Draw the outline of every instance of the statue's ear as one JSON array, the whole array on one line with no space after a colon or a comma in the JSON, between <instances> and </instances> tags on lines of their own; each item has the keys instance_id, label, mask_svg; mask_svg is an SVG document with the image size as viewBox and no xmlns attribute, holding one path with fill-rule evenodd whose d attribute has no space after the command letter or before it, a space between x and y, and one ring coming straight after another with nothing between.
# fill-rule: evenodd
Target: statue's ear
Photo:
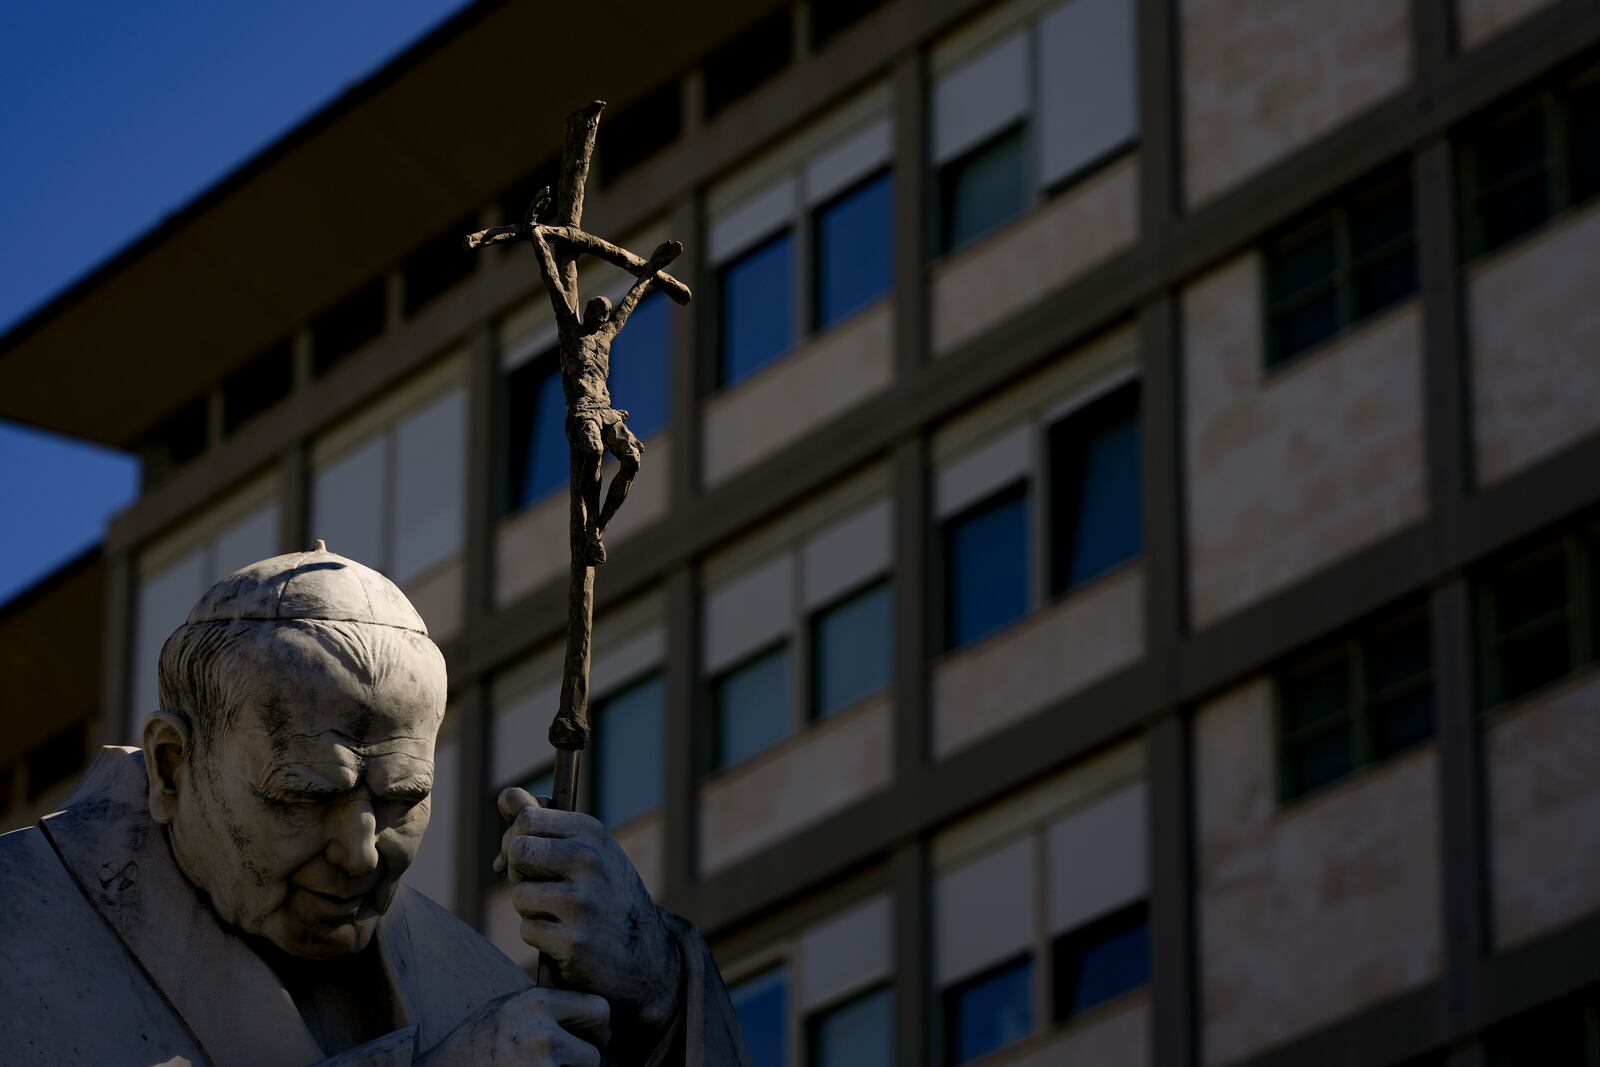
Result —
<instances>
[{"instance_id":1,"label":"statue's ear","mask_svg":"<svg viewBox=\"0 0 1600 1067\"><path fill-rule=\"evenodd\" d=\"M149 783L149 809L155 821L163 825L170 824L176 815L180 778L188 762L191 751L191 732L189 724L183 716L163 709L151 713L143 724L142 741Z\"/></svg>"}]
</instances>

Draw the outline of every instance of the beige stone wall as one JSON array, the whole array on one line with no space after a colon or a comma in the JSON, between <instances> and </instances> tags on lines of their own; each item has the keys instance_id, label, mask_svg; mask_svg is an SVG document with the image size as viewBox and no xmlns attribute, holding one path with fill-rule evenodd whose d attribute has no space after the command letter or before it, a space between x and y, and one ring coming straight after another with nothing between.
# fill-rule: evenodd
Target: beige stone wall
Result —
<instances>
[{"instance_id":1,"label":"beige stone wall","mask_svg":"<svg viewBox=\"0 0 1600 1067\"><path fill-rule=\"evenodd\" d=\"M1234 259L1189 285L1183 293L1185 450L1191 607L1196 625L1207 625L1423 518L1427 506L1419 311L1414 301L1393 308L1284 368L1263 372L1260 257L1253 253Z\"/></svg>"},{"instance_id":2,"label":"beige stone wall","mask_svg":"<svg viewBox=\"0 0 1600 1067\"><path fill-rule=\"evenodd\" d=\"M1111 256L1132 246L1138 239L1138 159L1131 154L935 268L932 286L931 333L935 355L944 355Z\"/></svg>"},{"instance_id":3,"label":"beige stone wall","mask_svg":"<svg viewBox=\"0 0 1600 1067\"><path fill-rule=\"evenodd\" d=\"M1143 652L1143 567L1137 563L1122 567L991 638L946 658L934 668L934 753L941 758L1038 711L1050 703L1136 661Z\"/></svg>"},{"instance_id":4,"label":"beige stone wall","mask_svg":"<svg viewBox=\"0 0 1600 1067\"><path fill-rule=\"evenodd\" d=\"M1440 900L1436 754L1429 745L1281 810L1276 802L1273 685L1260 678L1213 700L1197 711L1194 726L1202 1017L1207 1063L1218 1064L1239 1059L1431 980L1440 971Z\"/></svg>"},{"instance_id":5,"label":"beige stone wall","mask_svg":"<svg viewBox=\"0 0 1600 1067\"><path fill-rule=\"evenodd\" d=\"M1200 205L1300 146L1311 143L1345 121L1403 88L1411 80L1409 4L1388 0L1180 0L1184 183L1189 205Z\"/></svg>"},{"instance_id":6,"label":"beige stone wall","mask_svg":"<svg viewBox=\"0 0 1600 1067\"><path fill-rule=\"evenodd\" d=\"M1457 0L1457 30L1462 49L1470 49L1497 35L1528 16L1553 4L1556 0Z\"/></svg>"},{"instance_id":7,"label":"beige stone wall","mask_svg":"<svg viewBox=\"0 0 1600 1067\"><path fill-rule=\"evenodd\" d=\"M465 563L462 554L456 554L407 584L404 591L427 625L431 637L438 643L445 643L460 630L464 608L465 582Z\"/></svg>"},{"instance_id":8,"label":"beige stone wall","mask_svg":"<svg viewBox=\"0 0 1600 1067\"><path fill-rule=\"evenodd\" d=\"M495 529L495 579L493 585L496 608L501 608L537 589L542 584L567 573L569 566L568 533L569 511L568 492L563 488L532 505L502 519ZM640 471L624 506L617 514L606 534L608 549L623 543L645 526L665 516L668 508L671 481L669 432L661 432L644 442L645 450ZM607 459L601 474L608 486L618 467L615 460Z\"/></svg>"},{"instance_id":9,"label":"beige stone wall","mask_svg":"<svg viewBox=\"0 0 1600 1067\"><path fill-rule=\"evenodd\" d=\"M709 875L889 785L892 774L892 705L881 697L823 720L749 760L714 776L701 789L699 818L701 874Z\"/></svg>"},{"instance_id":10,"label":"beige stone wall","mask_svg":"<svg viewBox=\"0 0 1600 1067\"><path fill-rule=\"evenodd\" d=\"M703 414L703 480L713 487L888 387L893 377L892 302L884 300L819 336L742 382L719 392L706 401Z\"/></svg>"},{"instance_id":11,"label":"beige stone wall","mask_svg":"<svg viewBox=\"0 0 1600 1067\"><path fill-rule=\"evenodd\" d=\"M1096 1067L1147 1067L1150 1063L1150 1013L1148 992L1140 991L1118 999L1103 1007L1086 1013L1063 1028L983 1060L983 1064L997 1067L1057 1067L1080 1064Z\"/></svg>"},{"instance_id":12,"label":"beige stone wall","mask_svg":"<svg viewBox=\"0 0 1600 1067\"><path fill-rule=\"evenodd\" d=\"M1600 909L1600 714L1600 674L1592 670L1497 717L1487 732L1486 745L1494 936L1498 949L1510 947Z\"/></svg>"},{"instance_id":13,"label":"beige stone wall","mask_svg":"<svg viewBox=\"0 0 1600 1067\"><path fill-rule=\"evenodd\" d=\"M1474 266L1469 275L1468 290L1476 465L1480 484L1493 484L1600 430L1600 302L1594 298L1600 287L1600 204L1559 220L1540 233Z\"/></svg>"}]
</instances>

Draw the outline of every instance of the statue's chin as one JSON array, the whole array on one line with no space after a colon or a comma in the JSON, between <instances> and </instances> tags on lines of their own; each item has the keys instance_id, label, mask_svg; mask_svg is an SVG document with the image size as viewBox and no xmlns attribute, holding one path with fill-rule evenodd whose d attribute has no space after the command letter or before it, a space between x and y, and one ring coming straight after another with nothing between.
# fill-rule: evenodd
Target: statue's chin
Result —
<instances>
[{"instance_id":1,"label":"statue's chin","mask_svg":"<svg viewBox=\"0 0 1600 1067\"><path fill-rule=\"evenodd\" d=\"M369 945L376 928L377 919L375 915L334 922L306 923L280 913L272 918L285 921L268 921L259 933L276 948L289 955L304 959L332 960L353 955L362 951Z\"/></svg>"}]
</instances>

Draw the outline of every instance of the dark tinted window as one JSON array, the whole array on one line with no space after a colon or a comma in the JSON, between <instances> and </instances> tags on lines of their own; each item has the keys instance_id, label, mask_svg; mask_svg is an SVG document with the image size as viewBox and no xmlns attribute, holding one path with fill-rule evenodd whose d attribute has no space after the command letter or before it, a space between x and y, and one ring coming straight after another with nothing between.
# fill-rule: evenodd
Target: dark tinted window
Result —
<instances>
[{"instance_id":1,"label":"dark tinted window","mask_svg":"<svg viewBox=\"0 0 1600 1067\"><path fill-rule=\"evenodd\" d=\"M597 133L597 153L602 184L606 185L675 141L681 133L681 113L679 83L674 80L658 87L619 111L605 116Z\"/></svg>"},{"instance_id":2,"label":"dark tinted window","mask_svg":"<svg viewBox=\"0 0 1600 1067\"><path fill-rule=\"evenodd\" d=\"M595 816L609 825L616 825L658 807L662 796L664 767L664 728L665 680L658 674L604 700L596 710L593 742L595 786Z\"/></svg>"},{"instance_id":3,"label":"dark tinted window","mask_svg":"<svg viewBox=\"0 0 1600 1067\"><path fill-rule=\"evenodd\" d=\"M638 438L647 438L666 427L670 405L671 308L669 297L654 291L641 301L613 343L610 367L610 389L614 405L629 412L628 426Z\"/></svg>"},{"instance_id":4,"label":"dark tinted window","mask_svg":"<svg viewBox=\"0 0 1600 1067\"><path fill-rule=\"evenodd\" d=\"M892 283L892 177L885 171L857 185L817 210L814 222L814 322L818 329L826 328L888 293Z\"/></svg>"},{"instance_id":5,"label":"dark tinted window","mask_svg":"<svg viewBox=\"0 0 1600 1067\"><path fill-rule=\"evenodd\" d=\"M1576 551L1565 542L1559 542L1506 564L1492 578L1487 589L1489 673L1488 698L1491 703L1514 700L1568 675L1576 665L1572 627L1578 613L1572 599L1575 591L1569 572Z\"/></svg>"},{"instance_id":6,"label":"dark tinted window","mask_svg":"<svg viewBox=\"0 0 1600 1067\"><path fill-rule=\"evenodd\" d=\"M231 374L223 383L224 433L230 435L246 422L287 396L292 389L293 365L291 342L286 339Z\"/></svg>"},{"instance_id":7,"label":"dark tinted window","mask_svg":"<svg viewBox=\"0 0 1600 1067\"><path fill-rule=\"evenodd\" d=\"M792 345L792 237L787 229L724 266L720 272L720 323L721 385L733 384L782 356Z\"/></svg>"},{"instance_id":8,"label":"dark tinted window","mask_svg":"<svg viewBox=\"0 0 1600 1067\"><path fill-rule=\"evenodd\" d=\"M1149 961L1147 909L1141 902L1058 937L1053 945L1055 1018L1062 1021L1146 984L1149 979Z\"/></svg>"},{"instance_id":9,"label":"dark tinted window","mask_svg":"<svg viewBox=\"0 0 1600 1067\"><path fill-rule=\"evenodd\" d=\"M893 1004L891 990L881 988L826 1011L812 1019L809 1027L810 1067L884 1067L894 1062L893 1021Z\"/></svg>"},{"instance_id":10,"label":"dark tinted window","mask_svg":"<svg viewBox=\"0 0 1600 1067\"><path fill-rule=\"evenodd\" d=\"M1025 176L1024 129L1019 126L992 139L944 165L939 171L940 247L943 252L952 252L986 234L1021 211L1025 201Z\"/></svg>"},{"instance_id":11,"label":"dark tinted window","mask_svg":"<svg viewBox=\"0 0 1600 1067\"><path fill-rule=\"evenodd\" d=\"M411 253L404 261L401 268L404 279L404 314L409 318L448 289L471 273L478 255L464 248L462 241L466 235L478 229L475 216L467 215L448 225L426 243Z\"/></svg>"},{"instance_id":12,"label":"dark tinted window","mask_svg":"<svg viewBox=\"0 0 1600 1067\"><path fill-rule=\"evenodd\" d=\"M1281 797L1292 799L1344 778L1358 768L1387 759L1431 738L1436 727L1431 676L1431 635L1427 608L1419 606L1394 614L1287 665L1278 672L1279 730L1281 753Z\"/></svg>"},{"instance_id":13,"label":"dark tinted window","mask_svg":"<svg viewBox=\"0 0 1600 1067\"><path fill-rule=\"evenodd\" d=\"M892 666L892 597L889 583L881 583L854 595L818 614L812 625L813 684L812 693L814 718L826 717L886 688L890 680Z\"/></svg>"},{"instance_id":14,"label":"dark tinted window","mask_svg":"<svg viewBox=\"0 0 1600 1067\"><path fill-rule=\"evenodd\" d=\"M812 0L810 7L812 49L820 49L853 24L883 5L887 0Z\"/></svg>"},{"instance_id":15,"label":"dark tinted window","mask_svg":"<svg viewBox=\"0 0 1600 1067\"><path fill-rule=\"evenodd\" d=\"M559 372L553 352L524 363L509 373L506 380L508 461L507 466L506 511L516 511L567 484L569 473L568 451L564 428L565 405Z\"/></svg>"},{"instance_id":16,"label":"dark tinted window","mask_svg":"<svg viewBox=\"0 0 1600 1067\"><path fill-rule=\"evenodd\" d=\"M955 649L971 643L1025 616L1028 606L1030 577L1027 497L1025 487L1020 485L947 521L944 530L946 609L946 649Z\"/></svg>"},{"instance_id":17,"label":"dark tinted window","mask_svg":"<svg viewBox=\"0 0 1600 1067\"><path fill-rule=\"evenodd\" d=\"M320 376L352 352L380 334L385 326L386 304L384 279L379 276L312 320L314 372Z\"/></svg>"},{"instance_id":18,"label":"dark tinted window","mask_svg":"<svg viewBox=\"0 0 1600 1067\"><path fill-rule=\"evenodd\" d=\"M203 395L187 403L148 432L140 442L139 451L145 484L151 484L176 467L198 456L205 450L208 435L207 422L207 398Z\"/></svg>"},{"instance_id":19,"label":"dark tinted window","mask_svg":"<svg viewBox=\"0 0 1600 1067\"><path fill-rule=\"evenodd\" d=\"M1057 422L1049 431L1052 488L1051 509L1052 592L1060 595L1139 555L1142 547L1142 526L1138 386L1128 385Z\"/></svg>"},{"instance_id":20,"label":"dark tinted window","mask_svg":"<svg viewBox=\"0 0 1600 1067\"><path fill-rule=\"evenodd\" d=\"M1033 963L1031 957L1022 957L950 988L944 994L947 1064L966 1063L1027 1037L1033 1030L1032 989Z\"/></svg>"},{"instance_id":21,"label":"dark tinted window","mask_svg":"<svg viewBox=\"0 0 1600 1067\"><path fill-rule=\"evenodd\" d=\"M790 655L788 646L784 645L756 657L721 676L714 685L714 702L718 731L717 766L737 764L787 737L792 725L790 693Z\"/></svg>"},{"instance_id":22,"label":"dark tinted window","mask_svg":"<svg viewBox=\"0 0 1600 1067\"><path fill-rule=\"evenodd\" d=\"M785 4L707 56L703 65L706 117L710 118L782 71L790 62L792 49L790 8Z\"/></svg>"},{"instance_id":23,"label":"dark tinted window","mask_svg":"<svg viewBox=\"0 0 1600 1067\"><path fill-rule=\"evenodd\" d=\"M1416 226L1413 186L1408 169L1400 168L1368 182L1310 218L1298 222L1265 245L1264 268L1268 310L1266 329L1268 367L1280 364L1340 334L1345 328L1412 296L1417 289Z\"/></svg>"},{"instance_id":24,"label":"dark tinted window","mask_svg":"<svg viewBox=\"0 0 1600 1067\"><path fill-rule=\"evenodd\" d=\"M750 1058L751 1067L784 1067L787 1063L787 977L784 968L776 968L731 987L729 993Z\"/></svg>"}]
</instances>

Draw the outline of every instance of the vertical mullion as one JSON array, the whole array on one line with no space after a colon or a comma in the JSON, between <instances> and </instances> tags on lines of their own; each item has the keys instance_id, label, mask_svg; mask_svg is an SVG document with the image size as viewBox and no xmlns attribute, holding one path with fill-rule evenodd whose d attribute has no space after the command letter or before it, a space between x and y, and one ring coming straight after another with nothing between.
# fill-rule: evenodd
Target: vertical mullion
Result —
<instances>
[{"instance_id":1,"label":"vertical mullion","mask_svg":"<svg viewBox=\"0 0 1600 1067\"><path fill-rule=\"evenodd\" d=\"M1352 774L1373 762L1373 749L1369 714L1364 639L1351 638L1346 647L1351 694L1351 701L1347 712L1352 728Z\"/></svg>"},{"instance_id":2,"label":"vertical mullion","mask_svg":"<svg viewBox=\"0 0 1600 1067\"><path fill-rule=\"evenodd\" d=\"M695 291L695 299L688 310L671 315L669 391L670 513L676 515L687 513L698 490L700 469L700 429L697 418L707 374L707 328L715 322L704 309L718 301L708 282L711 273L706 267L703 234L703 216L697 196L687 196L671 214L671 231L685 234L686 254L673 264L676 275Z\"/></svg>"},{"instance_id":3,"label":"vertical mullion","mask_svg":"<svg viewBox=\"0 0 1600 1067\"><path fill-rule=\"evenodd\" d=\"M664 837L663 902L674 911L693 915L692 899L697 877L696 811L701 742L705 734L697 698L702 691L699 679L700 646L696 597L697 577L693 565L685 565L666 575L667 690L664 731L666 739L666 767L663 804L665 819Z\"/></svg>"},{"instance_id":4,"label":"vertical mullion","mask_svg":"<svg viewBox=\"0 0 1600 1067\"><path fill-rule=\"evenodd\" d=\"M455 890L457 915L474 927L482 927L484 895L492 884L491 857L486 854L485 816L484 805L489 798L489 771L492 747L491 716L493 712L487 680L476 680L467 686L455 708L458 716L457 737L461 778L456 791L457 809L455 832L457 843Z\"/></svg>"},{"instance_id":5,"label":"vertical mullion","mask_svg":"<svg viewBox=\"0 0 1600 1067\"><path fill-rule=\"evenodd\" d=\"M898 846L890 857L890 877L893 900L893 1016L895 1063L901 1067L920 1067L943 1060L936 1035L939 1016L931 982L930 879L927 844L918 838Z\"/></svg>"},{"instance_id":6,"label":"vertical mullion","mask_svg":"<svg viewBox=\"0 0 1600 1067\"><path fill-rule=\"evenodd\" d=\"M1151 965L1151 1062L1167 1067L1190 1067L1199 1062L1196 929L1194 911L1195 878L1192 809L1192 747L1189 725L1181 712L1169 713L1147 729L1145 737L1149 801L1146 844L1150 882L1148 887Z\"/></svg>"},{"instance_id":7,"label":"vertical mullion","mask_svg":"<svg viewBox=\"0 0 1600 1067\"><path fill-rule=\"evenodd\" d=\"M1566 540L1567 607L1569 646L1574 671L1589 663L1595 657L1592 594L1592 563L1582 541L1576 534Z\"/></svg>"}]
</instances>

